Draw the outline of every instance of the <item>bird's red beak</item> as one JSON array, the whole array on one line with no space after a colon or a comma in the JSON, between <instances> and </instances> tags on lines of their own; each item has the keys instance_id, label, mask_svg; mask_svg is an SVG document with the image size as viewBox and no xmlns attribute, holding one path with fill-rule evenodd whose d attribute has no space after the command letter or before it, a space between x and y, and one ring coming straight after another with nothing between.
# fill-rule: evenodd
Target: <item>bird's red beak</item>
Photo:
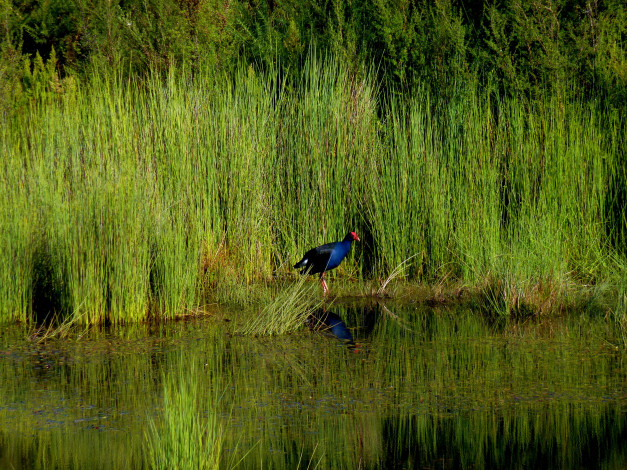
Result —
<instances>
[{"instance_id":1,"label":"bird's red beak","mask_svg":"<svg viewBox=\"0 0 627 470\"><path fill-rule=\"evenodd\" d=\"M353 240L360 241L360 240L356 233L355 232L351 232L352 236L353 236Z\"/></svg>"}]
</instances>

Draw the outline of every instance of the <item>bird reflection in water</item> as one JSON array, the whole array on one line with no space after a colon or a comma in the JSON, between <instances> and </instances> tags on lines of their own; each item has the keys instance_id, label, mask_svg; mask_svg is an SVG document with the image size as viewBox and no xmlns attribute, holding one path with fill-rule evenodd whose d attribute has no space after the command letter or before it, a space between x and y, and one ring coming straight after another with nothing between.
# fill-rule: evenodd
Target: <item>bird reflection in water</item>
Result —
<instances>
[{"instance_id":1,"label":"bird reflection in water","mask_svg":"<svg viewBox=\"0 0 627 470\"><path fill-rule=\"evenodd\" d=\"M310 329L321 332L325 334L334 336L340 340L348 349L354 352L359 352L358 345L354 342L352 334L342 319L337 315L331 312L321 310L312 315L309 320Z\"/></svg>"}]
</instances>

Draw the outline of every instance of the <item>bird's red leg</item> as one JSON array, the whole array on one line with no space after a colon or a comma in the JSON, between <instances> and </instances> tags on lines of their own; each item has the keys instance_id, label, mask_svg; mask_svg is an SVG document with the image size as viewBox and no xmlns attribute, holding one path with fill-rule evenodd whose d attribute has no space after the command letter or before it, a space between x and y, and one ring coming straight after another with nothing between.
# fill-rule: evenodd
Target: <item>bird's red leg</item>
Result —
<instances>
[{"instance_id":1,"label":"bird's red leg","mask_svg":"<svg viewBox=\"0 0 627 470\"><path fill-rule=\"evenodd\" d=\"M324 272L323 272L320 277L323 288L323 292L325 295L328 291L329 290L326 283L324 279Z\"/></svg>"}]
</instances>

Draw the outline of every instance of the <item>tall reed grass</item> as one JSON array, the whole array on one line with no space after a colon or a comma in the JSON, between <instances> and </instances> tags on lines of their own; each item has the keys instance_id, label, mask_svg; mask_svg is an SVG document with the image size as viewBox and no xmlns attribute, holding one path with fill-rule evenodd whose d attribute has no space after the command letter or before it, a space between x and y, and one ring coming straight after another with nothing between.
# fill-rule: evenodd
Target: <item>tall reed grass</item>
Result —
<instances>
[{"instance_id":1,"label":"tall reed grass","mask_svg":"<svg viewBox=\"0 0 627 470\"><path fill-rule=\"evenodd\" d=\"M292 272L290 266L307 247L341 238L348 229L356 230L364 241L337 271L341 275L385 278L395 266L414 255L409 275L430 282L452 277L474 285L495 277L517 296L527 296L540 279L558 286L569 282L592 283L618 276L626 253L621 241L627 225L615 212L617 190L622 187L625 158L619 146L625 117L576 100L565 102L549 95L544 102L505 100L467 84L449 102L434 102L424 88L398 98L383 95L366 71L357 79L333 60L309 59L300 82L287 89L273 72L257 73L253 67L239 69L234 76L214 78L216 74L172 69L166 79L155 77L144 83L93 76L90 82L65 95L34 104L22 114L2 117L0 191L0 318L5 321L37 319L58 311L87 323L134 321L152 315L167 318L201 303L212 290L235 280L244 284Z\"/></svg>"}]
</instances>

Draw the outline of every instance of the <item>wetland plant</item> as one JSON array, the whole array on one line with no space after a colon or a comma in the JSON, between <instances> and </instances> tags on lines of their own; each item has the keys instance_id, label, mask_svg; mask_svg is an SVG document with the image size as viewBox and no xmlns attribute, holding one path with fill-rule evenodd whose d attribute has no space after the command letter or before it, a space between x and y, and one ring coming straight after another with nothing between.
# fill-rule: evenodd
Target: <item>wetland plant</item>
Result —
<instances>
[{"instance_id":1,"label":"wetland plant","mask_svg":"<svg viewBox=\"0 0 627 470\"><path fill-rule=\"evenodd\" d=\"M605 280L624 276L624 235L627 231L620 204L624 183L624 113L594 104L552 95L531 102L513 97L498 97L472 83L462 84L448 100L436 100L419 84L408 94L381 95L372 76L364 70L357 78L332 58L309 57L303 68L303 79L292 87L282 87L278 71L240 67L231 77L220 78L172 68L166 76L136 82L98 76L53 100L38 102L7 119L0 132L0 321L34 321L38 310L77 317L80 324L123 323L152 317L170 319L215 294L237 297L255 282L272 280L289 272L289 258L322 240L341 238L347 225L355 228L363 240L336 271L365 279L383 278L415 253L420 253L405 270L408 279L435 285L445 278L462 285L480 286L488 279L507 279L504 288L490 291L489 300L508 316L507 299L533 299L536 285L569 286L599 285ZM298 299L280 296L268 307L277 311L306 310L296 289L291 289ZM303 237L294 236L296 225Z\"/></svg>"},{"instance_id":2,"label":"wetland plant","mask_svg":"<svg viewBox=\"0 0 627 470\"><path fill-rule=\"evenodd\" d=\"M239 329L238 333L245 335L260 336L279 335L295 331L301 328L312 314L317 311L325 304L325 300L319 296L316 284L308 283L306 277L301 277L284 289L269 303L261 310L259 314Z\"/></svg>"}]
</instances>

